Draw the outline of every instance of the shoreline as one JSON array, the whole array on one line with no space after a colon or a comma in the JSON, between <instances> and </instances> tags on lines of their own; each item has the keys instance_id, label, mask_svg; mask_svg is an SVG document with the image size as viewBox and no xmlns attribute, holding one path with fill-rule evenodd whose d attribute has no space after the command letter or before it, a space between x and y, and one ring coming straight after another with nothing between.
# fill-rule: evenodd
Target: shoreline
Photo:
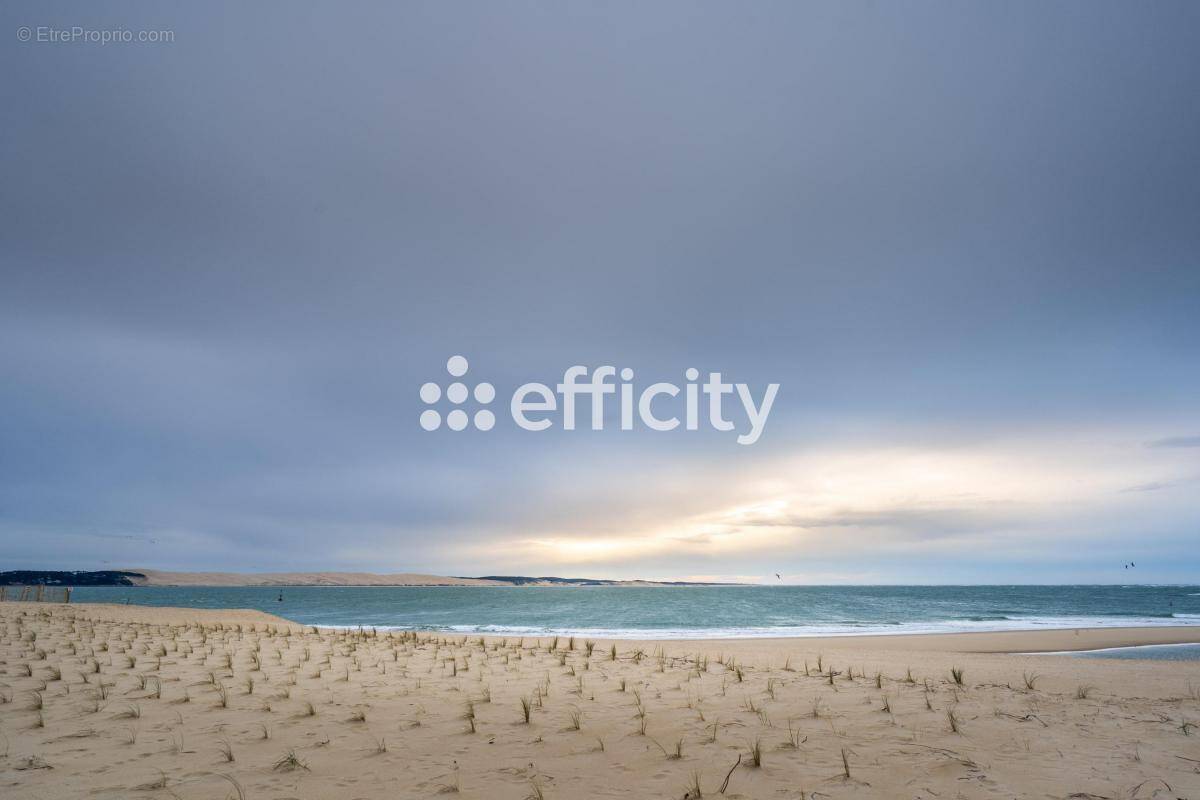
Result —
<instances>
[{"instance_id":1,"label":"shoreline","mask_svg":"<svg viewBox=\"0 0 1200 800\"><path fill-rule=\"evenodd\" d=\"M1049 654L1090 651L1126 647L1200 643L1200 625L1165 625L1157 626L1097 627L962 632L910 633L875 633L799 636L667 638L632 638L574 635L577 640L595 641L600 645L623 644L636 647L686 647L692 650L711 651L715 649L777 650L789 648L844 650L870 650L1013 654ZM358 625L342 626L312 625L254 609L207 609L183 607L90 603L75 603L58 607L80 611L88 619L123 622L151 622L165 618L212 625L222 622L291 626L337 632L357 630ZM421 629L417 632L491 642L552 640L556 634L520 635ZM44 603L6 603L33 609L52 605ZM409 628L362 625L365 629L394 630L416 630ZM571 634L557 634L561 639L573 638Z\"/></svg>"}]
</instances>

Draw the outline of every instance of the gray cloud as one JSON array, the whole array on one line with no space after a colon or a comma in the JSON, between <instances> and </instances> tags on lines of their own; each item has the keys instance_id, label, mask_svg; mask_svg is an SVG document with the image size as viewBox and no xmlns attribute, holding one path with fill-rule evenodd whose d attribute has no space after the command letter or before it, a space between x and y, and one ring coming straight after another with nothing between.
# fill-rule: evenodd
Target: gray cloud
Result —
<instances>
[{"instance_id":1,"label":"gray cloud","mask_svg":"<svg viewBox=\"0 0 1200 800\"><path fill-rule=\"evenodd\" d=\"M880 509L842 509L823 515L799 515L771 521L757 520L746 524L794 527L810 529L831 528L876 528L898 530L908 530L931 536L940 533L954 533L994 526L995 510L974 508L924 508L895 507Z\"/></svg>"},{"instance_id":2,"label":"gray cloud","mask_svg":"<svg viewBox=\"0 0 1200 800\"><path fill-rule=\"evenodd\" d=\"M1154 440L1147 443L1147 447L1160 448L1193 448L1200 447L1200 436L1175 436Z\"/></svg>"},{"instance_id":3,"label":"gray cloud","mask_svg":"<svg viewBox=\"0 0 1200 800\"><path fill-rule=\"evenodd\" d=\"M1123 493L1132 493L1157 491L1169 487L1174 484L1168 482L1154 481L1128 487L1122 490Z\"/></svg>"},{"instance_id":4,"label":"gray cloud","mask_svg":"<svg viewBox=\"0 0 1200 800\"><path fill-rule=\"evenodd\" d=\"M41 25L174 29L173 45L100 47L10 43L1 49L0 262L0 545L20 565L84 566L113 558L113 543L84 533L155 537L157 567L223 568L239 555L273 568L487 569L448 550L520 528L580 533L638 524L653 487L685 515L703 505L692 468L733 481L748 465L824 442L905 437L960 443L1037 427L1089 426L1114 432L1196 424L1200 217L1197 4L1185 2L882 6L866 2L727 4L370 4L307 10L276 2L187 6L9 3L0 8L4 30ZM630 365L640 378L677 379L688 366L782 389L763 440L747 452L715 433L518 433L501 425L487 436L421 432L417 386L444 377L445 358L457 352L504 394L526 380L554 381L573 363ZM950 508L892 523L938 531L963 523ZM1181 510L1162 536L1191 520Z\"/></svg>"}]
</instances>

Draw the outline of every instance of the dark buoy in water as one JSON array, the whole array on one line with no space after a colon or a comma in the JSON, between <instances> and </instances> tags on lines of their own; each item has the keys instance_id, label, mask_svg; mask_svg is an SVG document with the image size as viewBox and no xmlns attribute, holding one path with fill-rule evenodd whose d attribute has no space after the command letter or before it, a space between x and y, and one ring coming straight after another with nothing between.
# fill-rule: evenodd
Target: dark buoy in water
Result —
<instances>
[{"instance_id":1,"label":"dark buoy in water","mask_svg":"<svg viewBox=\"0 0 1200 800\"><path fill-rule=\"evenodd\" d=\"M277 602L282 602L283 600L283 595L281 591L277 599Z\"/></svg>"}]
</instances>

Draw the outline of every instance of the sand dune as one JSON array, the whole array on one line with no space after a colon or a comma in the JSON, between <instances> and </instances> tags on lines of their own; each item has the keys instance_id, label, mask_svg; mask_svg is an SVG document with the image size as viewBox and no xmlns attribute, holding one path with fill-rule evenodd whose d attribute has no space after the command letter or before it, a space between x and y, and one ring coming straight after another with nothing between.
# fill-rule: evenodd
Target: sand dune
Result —
<instances>
[{"instance_id":1,"label":"sand dune","mask_svg":"<svg viewBox=\"0 0 1200 800\"><path fill-rule=\"evenodd\" d=\"M5 798L425 798L445 795L484 798L694 798L698 795L731 798L1161 798L1200 795L1200 664L1095 660L959 651L987 649L990 635L649 643L447 637L442 635L313 630L261 612L5 603L0 608L0 792ZM1009 639L1007 646L1058 649L1069 632ZM1141 638L1139 632L1105 632L1106 637Z\"/></svg>"},{"instance_id":2,"label":"sand dune","mask_svg":"<svg viewBox=\"0 0 1200 800\"><path fill-rule=\"evenodd\" d=\"M410 573L381 574L353 572L232 573L228 572L175 572L136 568L126 571L144 576L132 579L135 585L156 586L512 586L516 585L548 587L582 585L643 586L658 586L679 585L640 580L624 581L600 581L589 579L519 577L504 579L457 577ZM714 585L692 582L690 585Z\"/></svg>"},{"instance_id":3,"label":"sand dune","mask_svg":"<svg viewBox=\"0 0 1200 800\"><path fill-rule=\"evenodd\" d=\"M491 580L405 573L383 574L352 572L280 573L179 572L173 572L138 568L128 570L145 575L145 581L135 581L138 585L161 586L294 586L299 585L322 586L501 586L509 584Z\"/></svg>"}]
</instances>

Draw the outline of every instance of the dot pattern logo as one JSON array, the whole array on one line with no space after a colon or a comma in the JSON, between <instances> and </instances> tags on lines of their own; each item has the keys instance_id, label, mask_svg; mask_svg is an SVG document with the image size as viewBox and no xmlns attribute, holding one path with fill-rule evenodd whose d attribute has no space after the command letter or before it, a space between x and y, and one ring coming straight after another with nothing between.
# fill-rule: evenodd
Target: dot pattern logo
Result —
<instances>
[{"instance_id":1,"label":"dot pattern logo","mask_svg":"<svg viewBox=\"0 0 1200 800\"><path fill-rule=\"evenodd\" d=\"M454 406L463 406L472 395L478 404L488 406L495 398L495 387L487 382L478 383L471 391L463 381L455 380L444 391L445 398ZM486 408L478 409L471 418L464 408L452 408L445 416L445 424L451 431L463 431L471 421L476 429L486 431L494 427L496 420L492 411ZM427 382L420 387L420 398L427 405L435 405L442 399L443 391L439 383ZM434 431L442 426L443 415L434 407L423 411L420 416L420 426L427 431ZM459 354L448 359L446 367L450 376L456 379L464 377L469 369L468 360Z\"/></svg>"}]
</instances>

